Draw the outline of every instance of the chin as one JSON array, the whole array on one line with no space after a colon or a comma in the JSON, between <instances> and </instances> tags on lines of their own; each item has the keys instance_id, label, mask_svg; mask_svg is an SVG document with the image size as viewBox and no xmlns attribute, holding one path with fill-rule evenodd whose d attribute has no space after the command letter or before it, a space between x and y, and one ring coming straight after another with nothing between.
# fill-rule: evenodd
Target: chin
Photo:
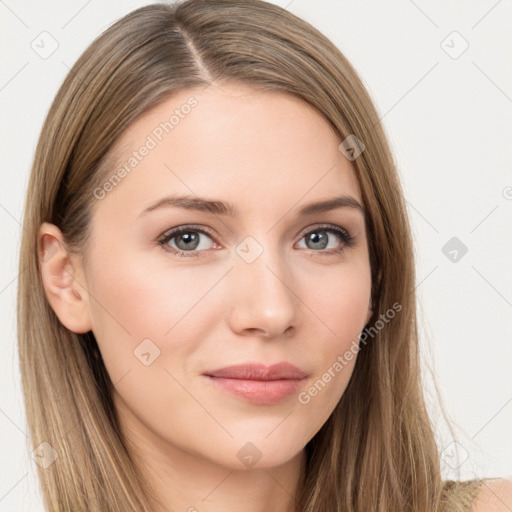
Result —
<instances>
[{"instance_id":1,"label":"chin","mask_svg":"<svg viewBox=\"0 0 512 512\"><path fill-rule=\"evenodd\" d=\"M298 446L295 442L293 446L287 445L279 438L271 441L263 439L251 441L235 442L234 451L235 458L230 458L227 462L230 469L237 470L253 470L274 468L285 465L297 457L301 456L304 446Z\"/></svg>"}]
</instances>

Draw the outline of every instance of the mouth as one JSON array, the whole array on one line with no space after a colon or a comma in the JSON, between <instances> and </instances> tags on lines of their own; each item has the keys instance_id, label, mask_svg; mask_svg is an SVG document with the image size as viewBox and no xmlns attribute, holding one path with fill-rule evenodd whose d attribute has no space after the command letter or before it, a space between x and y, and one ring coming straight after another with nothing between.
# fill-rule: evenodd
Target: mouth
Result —
<instances>
[{"instance_id":1,"label":"mouth","mask_svg":"<svg viewBox=\"0 0 512 512\"><path fill-rule=\"evenodd\" d=\"M253 404L275 404L296 393L303 383L307 376L305 372L288 363L281 363L270 366L259 364L248 364L232 366L206 372L202 375L208 378L214 387L221 391L236 395Z\"/></svg>"}]
</instances>

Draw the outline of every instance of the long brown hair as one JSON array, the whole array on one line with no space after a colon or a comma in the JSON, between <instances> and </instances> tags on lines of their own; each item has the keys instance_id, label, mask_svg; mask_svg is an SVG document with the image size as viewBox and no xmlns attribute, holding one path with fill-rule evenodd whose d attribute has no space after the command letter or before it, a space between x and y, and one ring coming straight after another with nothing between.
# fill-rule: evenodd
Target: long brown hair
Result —
<instances>
[{"instance_id":1,"label":"long brown hair","mask_svg":"<svg viewBox=\"0 0 512 512\"><path fill-rule=\"evenodd\" d=\"M190 0L173 4L154 4L135 10L112 25L89 46L70 71L59 90L44 123L36 151L26 199L21 250L18 301L19 352L26 411L34 448L45 441L60 455L47 469L38 468L47 510L96 510L116 512L155 510L150 487L136 468L123 440L111 399L112 382L99 355L93 332L78 335L63 327L46 299L38 264L37 233L44 221L59 226L69 251L82 255L87 247L95 190L105 179L117 139L138 117L179 91L206 87L213 82L238 81L262 90L284 91L314 106L338 133L341 142L351 135L364 143L364 151L352 161L367 212L366 220L372 273L373 316L367 326L369 330L395 303L401 306L400 312L382 328L367 332L348 387L329 419L306 446L307 462L303 485L298 490L295 507L302 512L436 511L441 501L442 489L439 454L423 397L416 319L414 265L412 241L403 195L391 153L376 110L358 75L339 49L315 28L284 9L260 0Z\"/></svg>"}]
</instances>

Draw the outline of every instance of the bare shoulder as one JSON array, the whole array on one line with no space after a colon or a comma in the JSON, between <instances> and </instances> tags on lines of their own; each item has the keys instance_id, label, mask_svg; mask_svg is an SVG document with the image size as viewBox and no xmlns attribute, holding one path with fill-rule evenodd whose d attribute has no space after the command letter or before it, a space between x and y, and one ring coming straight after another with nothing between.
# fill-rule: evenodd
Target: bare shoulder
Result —
<instances>
[{"instance_id":1,"label":"bare shoulder","mask_svg":"<svg viewBox=\"0 0 512 512\"><path fill-rule=\"evenodd\" d=\"M484 479L478 494L475 498L471 512L508 512L512 511L512 476L508 476L510 477L491 479Z\"/></svg>"}]
</instances>

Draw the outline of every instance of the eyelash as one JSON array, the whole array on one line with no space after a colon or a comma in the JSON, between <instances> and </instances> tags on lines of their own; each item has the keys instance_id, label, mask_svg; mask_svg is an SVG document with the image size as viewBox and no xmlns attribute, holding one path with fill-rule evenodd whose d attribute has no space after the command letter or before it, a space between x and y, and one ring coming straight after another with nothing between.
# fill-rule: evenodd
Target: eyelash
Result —
<instances>
[{"instance_id":1,"label":"eyelash","mask_svg":"<svg viewBox=\"0 0 512 512\"><path fill-rule=\"evenodd\" d=\"M158 245L162 247L166 251L180 257L198 257L203 251L180 251L167 245L170 240L183 233L196 232L204 234L208 236L215 241L214 236L212 231L206 228L189 225L172 229L171 231L163 234L157 241ZM310 251L324 255L339 255L347 249L353 246L355 242L354 238L346 229L333 225L319 225L302 234L301 239L307 235L319 231L323 231L335 234L342 240L343 244L341 248L336 249L316 251L312 250Z\"/></svg>"}]
</instances>

